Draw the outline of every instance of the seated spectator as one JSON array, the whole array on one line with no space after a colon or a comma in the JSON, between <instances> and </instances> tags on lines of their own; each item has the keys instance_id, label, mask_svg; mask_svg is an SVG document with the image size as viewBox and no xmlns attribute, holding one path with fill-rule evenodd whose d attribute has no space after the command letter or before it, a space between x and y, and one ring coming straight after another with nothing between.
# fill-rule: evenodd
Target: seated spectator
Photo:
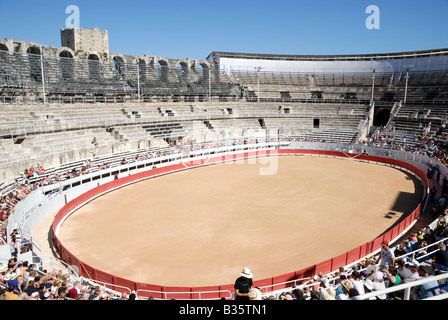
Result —
<instances>
[{"instance_id":1,"label":"seated spectator","mask_svg":"<svg viewBox=\"0 0 448 320\"><path fill-rule=\"evenodd\" d=\"M420 278L420 276L418 272L419 263L415 260L412 260L406 264L407 268L411 271L410 275L402 279L404 283L407 283L412 282Z\"/></svg>"},{"instance_id":2,"label":"seated spectator","mask_svg":"<svg viewBox=\"0 0 448 320\"><path fill-rule=\"evenodd\" d=\"M402 242L395 248L394 253L394 254L397 258L398 257L402 256L408 253L406 246L407 245L403 242ZM407 257L404 257L404 259L407 259Z\"/></svg>"},{"instance_id":3,"label":"seated spectator","mask_svg":"<svg viewBox=\"0 0 448 320\"><path fill-rule=\"evenodd\" d=\"M38 290L39 292L39 288L35 286L35 284L33 280L29 281L27 286L26 287L23 292L27 294L30 298L32 295L32 294L37 292L38 296L39 295Z\"/></svg>"},{"instance_id":4,"label":"seated spectator","mask_svg":"<svg viewBox=\"0 0 448 320\"><path fill-rule=\"evenodd\" d=\"M18 294L16 290L14 285L9 285L5 293L6 297L6 300L22 300Z\"/></svg>"},{"instance_id":5,"label":"seated spectator","mask_svg":"<svg viewBox=\"0 0 448 320\"><path fill-rule=\"evenodd\" d=\"M351 273L352 279L352 283L354 287L357 291L359 295L361 295L365 294L364 286L361 280L361 274L357 271L355 271Z\"/></svg>"},{"instance_id":6,"label":"seated spectator","mask_svg":"<svg viewBox=\"0 0 448 320\"><path fill-rule=\"evenodd\" d=\"M434 280L414 287L413 289L414 293L413 297L418 300L420 300L428 298L439 294L439 285L438 281ZM434 276L430 275L429 268L426 266L419 266L418 271L419 274L421 278L429 278Z\"/></svg>"},{"instance_id":7,"label":"seated spectator","mask_svg":"<svg viewBox=\"0 0 448 320\"><path fill-rule=\"evenodd\" d=\"M314 291L314 289L311 294L311 299L309 300L327 300L324 294L318 291ZM292 300L291 298L290 300Z\"/></svg>"},{"instance_id":8,"label":"seated spectator","mask_svg":"<svg viewBox=\"0 0 448 320\"><path fill-rule=\"evenodd\" d=\"M338 294L335 296L335 300L347 300L349 297L349 293L351 289L354 289L353 285L350 280L346 279L345 279L341 281L341 285L342 293Z\"/></svg>"},{"instance_id":9,"label":"seated spectator","mask_svg":"<svg viewBox=\"0 0 448 320\"><path fill-rule=\"evenodd\" d=\"M330 287L326 288L321 292L325 295L326 300L335 300L336 293L334 289Z\"/></svg>"},{"instance_id":10,"label":"seated spectator","mask_svg":"<svg viewBox=\"0 0 448 320\"><path fill-rule=\"evenodd\" d=\"M444 243L439 243L438 246L438 250L434 253L433 258L431 265L433 273L436 270L444 271L448 271L448 252L446 251L446 247Z\"/></svg>"},{"instance_id":11,"label":"seated spectator","mask_svg":"<svg viewBox=\"0 0 448 320\"><path fill-rule=\"evenodd\" d=\"M299 288L296 288L292 291L293 297L295 300L305 300L304 296L304 292Z\"/></svg>"},{"instance_id":12,"label":"seated spectator","mask_svg":"<svg viewBox=\"0 0 448 320\"><path fill-rule=\"evenodd\" d=\"M347 277L344 275L340 275L340 276L336 278L336 288L335 286L336 297L344 293L342 283L343 281L347 280Z\"/></svg>"}]
</instances>

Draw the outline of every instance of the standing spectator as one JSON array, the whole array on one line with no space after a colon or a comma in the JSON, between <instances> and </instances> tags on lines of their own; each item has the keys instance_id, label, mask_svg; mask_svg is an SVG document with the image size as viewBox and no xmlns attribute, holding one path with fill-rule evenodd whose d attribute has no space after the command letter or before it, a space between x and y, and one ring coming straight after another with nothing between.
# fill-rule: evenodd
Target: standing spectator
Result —
<instances>
[{"instance_id":1,"label":"standing spectator","mask_svg":"<svg viewBox=\"0 0 448 320\"><path fill-rule=\"evenodd\" d=\"M382 246L380 254L380 265L383 266L389 267L394 265L394 262L395 256L391 249L390 251L389 245L387 241L382 242Z\"/></svg>"},{"instance_id":2,"label":"standing spectator","mask_svg":"<svg viewBox=\"0 0 448 320\"><path fill-rule=\"evenodd\" d=\"M236 279L234 286L235 292L235 300L242 301L248 300L250 299L250 295L249 291L253 284L253 279L252 281L253 275L249 268L243 268L242 272L240 273L240 277Z\"/></svg>"},{"instance_id":3,"label":"standing spectator","mask_svg":"<svg viewBox=\"0 0 448 320\"><path fill-rule=\"evenodd\" d=\"M433 186L430 191L430 201L433 202L434 202L435 197L437 193L437 190L435 186Z\"/></svg>"},{"instance_id":4,"label":"standing spectator","mask_svg":"<svg viewBox=\"0 0 448 320\"><path fill-rule=\"evenodd\" d=\"M439 198L438 203L438 207L439 207L443 210L445 209L446 201L445 195L443 195Z\"/></svg>"}]
</instances>

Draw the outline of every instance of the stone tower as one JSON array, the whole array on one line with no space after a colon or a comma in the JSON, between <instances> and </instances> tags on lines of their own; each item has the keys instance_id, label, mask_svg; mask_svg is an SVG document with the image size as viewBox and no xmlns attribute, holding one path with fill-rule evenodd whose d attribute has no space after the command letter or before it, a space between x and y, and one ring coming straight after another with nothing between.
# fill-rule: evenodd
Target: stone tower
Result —
<instances>
[{"instance_id":1,"label":"stone tower","mask_svg":"<svg viewBox=\"0 0 448 320\"><path fill-rule=\"evenodd\" d=\"M96 27L90 29L77 28L61 29L61 46L70 48L74 51L93 52L105 53L109 53L108 33L107 29L103 31Z\"/></svg>"}]
</instances>

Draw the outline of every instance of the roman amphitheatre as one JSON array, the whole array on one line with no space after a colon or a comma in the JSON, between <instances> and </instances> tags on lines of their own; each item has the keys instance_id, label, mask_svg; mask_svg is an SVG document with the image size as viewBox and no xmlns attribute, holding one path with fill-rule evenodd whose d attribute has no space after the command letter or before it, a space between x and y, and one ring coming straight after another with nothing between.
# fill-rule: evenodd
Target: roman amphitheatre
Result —
<instances>
[{"instance_id":1,"label":"roman amphitheatre","mask_svg":"<svg viewBox=\"0 0 448 320\"><path fill-rule=\"evenodd\" d=\"M322 56L278 55L213 51L204 59L175 59L150 55L132 55L108 52L107 34L97 28L81 31L81 48L63 41L73 30L60 31L63 42L60 47L47 47L21 40L0 39L0 70L2 115L0 124L1 150L4 155L0 173L3 195L9 195L21 183L31 190L9 216L0 255L4 264L11 255L12 233L16 229L32 248L18 255L19 260L35 260L42 272L55 261L65 266L74 277L100 283L115 293L150 290L157 299L167 299L169 290L188 290L182 298L198 299L190 292L213 287L207 297L214 300L232 292L232 284L243 267L250 267L258 284L274 289L290 289L285 282L301 278L308 279L317 272L329 273L379 252L382 240L395 241L413 228L428 211L428 191L431 186L443 189L443 178L448 172L445 165L446 111L448 74L447 49L373 54ZM439 171L432 177L426 175L428 169L437 166ZM93 48L87 38L99 39ZM438 144L440 152L435 153L431 143ZM40 172L30 176L31 169Z\"/></svg>"}]
</instances>

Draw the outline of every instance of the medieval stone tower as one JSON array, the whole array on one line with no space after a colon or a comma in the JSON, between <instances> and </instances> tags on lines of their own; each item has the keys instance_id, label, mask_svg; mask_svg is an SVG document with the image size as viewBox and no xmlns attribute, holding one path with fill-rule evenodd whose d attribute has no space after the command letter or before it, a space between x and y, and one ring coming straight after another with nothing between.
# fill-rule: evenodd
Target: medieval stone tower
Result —
<instances>
[{"instance_id":1,"label":"medieval stone tower","mask_svg":"<svg viewBox=\"0 0 448 320\"><path fill-rule=\"evenodd\" d=\"M75 51L106 53L109 53L108 33L107 29L103 31L96 27L90 29L77 28L61 29L61 45L64 47L68 47Z\"/></svg>"}]
</instances>

